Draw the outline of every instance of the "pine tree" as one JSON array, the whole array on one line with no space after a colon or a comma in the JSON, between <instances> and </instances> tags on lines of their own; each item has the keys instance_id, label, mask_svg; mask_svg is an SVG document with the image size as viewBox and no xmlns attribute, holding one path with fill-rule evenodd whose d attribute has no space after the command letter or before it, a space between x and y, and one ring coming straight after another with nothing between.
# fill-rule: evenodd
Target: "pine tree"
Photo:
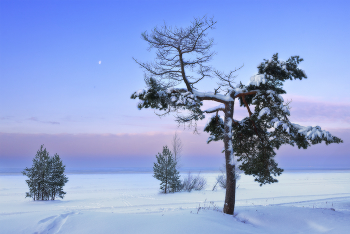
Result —
<instances>
[{"instance_id":1,"label":"pine tree","mask_svg":"<svg viewBox=\"0 0 350 234\"><path fill-rule=\"evenodd\" d=\"M51 159L51 165L50 182L51 196L52 200L55 200L56 195L57 196L63 199L66 192L63 191L63 186L68 182L68 178L64 175L65 167L62 162L58 154L55 154Z\"/></svg>"},{"instance_id":2,"label":"pine tree","mask_svg":"<svg viewBox=\"0 0 350 234\"><path fill-rule=\"evenodd\" d=\"M207 64L215 53L210 51L214 40L206 38L208 32L217 23L212 19L203 18L194 18L190 26L185 28L170 27L166 25L154 28L151 33L145 32L141 35L149 45L149 49L156 49L156 59L151 63L142 63L135 60L145 71L145 81L147 88L135 92L131 95L131 99L139 98L138 109L151 108L164 111L163 116L172 112L186 114L176 116L176 121L180 124L187 124L196 126L196 121L204 119L206 113L217 113L209 121L204 131L211 133L207 143L214 141L223 141L224 145L226 180L226 192L223 212L227 214L234 214L237 173L237 166L246 174L254 176L256 181L262 184L277 182L276 176L280 175L283 171L274 160L275 152L281 145L288 144L305 149L314 144L323 142L327 144L343 142L318 126L312 127L305 127L289 122L289 103L285 103L281 95L287 93L283 88L283 84L286 80L307 79L306 73L297 66L303 59L298 56L292 56L286 61L278 61L278 54L274 54L270 60L264 60L258 67L258 74L252 76L248 85L234 84L235 73L239 68L225 74L212 68ZM249 116L240 121L233 118L235 102L236 98L247 109ZM209 77L215 77L218 81L210 92L198 90L198 82ZM218 106L202 111L203 101L211 101L218 102ZM223 121L219 116L218 112L223 112ZM250 109L251 105L255 105L253 113Z\"/></svg>"},{"instance_id":3,"label":"pine tree","mask_svg":"<svg viewBox=\"0 0 350 234\"><path fill-rule=\"evenodd\" d=\"M22 174L27 176L28 178L26 181L30 191L26 193L26 197L30 197L34 200L54 200L56 196L63 198L64 194L67 194L63 190L63 186L68 182L68 178L64 174L65 166L63 165L59 155L55 154L54 157L50 157L44 145L41 146L33 160L33 164L31 168L25 168Z\"/></svg>"},{"instance_id":4,"label":"pine tree","mask_svg":"<svg viewBox=\"0 0 350 234\"><path fill-rule=\"evenodd\" d=\"M156 155L157 161L157 163L154 163L154 168L153 166L154 173L153 177L161 181L160 185L160 189L165 193L178 191L179 188L181 183L179 179L179 173L176 168L177 163L176 162L171 152L166 145L163 148L163 152Z\"/></svg>"}]
</instances>

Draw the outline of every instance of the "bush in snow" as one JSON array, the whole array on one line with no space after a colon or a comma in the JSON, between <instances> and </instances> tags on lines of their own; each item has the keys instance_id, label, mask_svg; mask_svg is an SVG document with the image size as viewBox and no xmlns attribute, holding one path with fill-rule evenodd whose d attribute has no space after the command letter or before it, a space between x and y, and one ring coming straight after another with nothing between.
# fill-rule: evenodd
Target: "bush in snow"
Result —
<instances>
[{"instance_id":1,"label":"bush in snow","mask_svg":"<svg viewBox=\"0 0 350 234\"><path fill-rule=\"evenodd\" d=\"M58 154L53 155L55 156L50 157L48 152L44 149L42 144L33 161L33 166L30 168L25 168L22 174L28 176L28 180L26 180L30 191L26 193L26 197L30 197L34 200L55 200L56 196L63 198L66 193L63 190L63 186L68 182L68 178L64 175L65 167L62 162Z\"/></svg>"},{"instance_id":2,"label":"bush in snow","mask_svg":"<svg viewBox=\"0 0 350 234\"><path fill-rule=\"evenodd\" d=\"M214 186L213 187L212 191L216 190L217 185L219 185L221 188L226 189L226 184L227 180L226 178L226 174L224 170L220 169L221 173L221 175L218 175L216 178L216 182Z\"/></svg>"},{"instance_id":3,"label":"bush in snow","mask_svg":"<svg viewBox=\"0 0 350 234\"><path fill-rule=\"evenodd\" d=\"M226 189L227 185L226 171L224 169L220 169L221 173L221 175L218 175L216 178L216 182L214 186L213 187L212 191L214 191L216 188L218 184L221 188ZM235 170L235 177L236 181L240 179L241 175L240 176L241 172L240 170Z\"/></svg>"},{"instance_id":4,"label":"bush in snow","mask_svg":"<svg viewBox=\"0 0 350 234\"><path fill-rule=\"evenodd\" d=\"M199 174L196 176L195 177L189 172L187 177L183 179L183 180L181 184L181 190L190 192L193 190L197 190L197 191L205 189L207 183L206 179Z\"/></svg>"},{"instance_id":5,"label":"bush in snow","mask_svg":"<svg viewBox=\"0 0 350 234\"><path fill-rule=\"evenodd\" d=\"M216 178L216 179L220 187L226 189L226 175L224 174L220 175Z\"/></svg>"},{"instance_id":6,"label":"bush in snow","mask_svg":"<svg viewBox=\"0 0 350 234\"><path fill-rule=\"evenodd\" d=\"M163 152L156 155L157 161L157 163L154 163L154 168L153 166L154 173L153 177L161 181L160 185L160 189L165 193L171 192L175 192L180 190L180 185L181 183L179 179L179 173L176 168L177 163L174 158L171 152L166 145L163 148Z\"/></svg>"}]
</instances>

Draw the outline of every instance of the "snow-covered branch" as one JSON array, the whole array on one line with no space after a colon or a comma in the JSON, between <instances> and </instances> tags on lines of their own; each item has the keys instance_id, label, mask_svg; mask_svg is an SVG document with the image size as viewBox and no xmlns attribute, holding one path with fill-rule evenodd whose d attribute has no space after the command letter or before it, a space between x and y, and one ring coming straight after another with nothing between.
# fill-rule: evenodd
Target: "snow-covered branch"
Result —
<instances>
[{"instance_id":1,"label":"snow-covered branch","mask_svg":"<svg viewBox=\"0 0 350 234\"><path fill-rule=\"evenodd\" d=\"M205 113L213 113L219 111L225 111L225 105L223 104L221 104L215 107L213 107L203 111Z\"/></svg>"},{"instance_id":2,"label":"snow-covered branch","mask_svg":"<svg viewBox=\"0 0 350 234\"><path fill-rule=\"evenodd\" d=\"M297 129L299 134L301 134L309 141L313 144L316 144L321 142L324 141L327 145L331 143L342 143L343 141L337 137L333 136L332 135L330 132L323 130L322 130L320 126L313 126L315 127L309 126L305 127L297 124L292 124L294 128L296 128Z\"/></svg>"}]
</instances>

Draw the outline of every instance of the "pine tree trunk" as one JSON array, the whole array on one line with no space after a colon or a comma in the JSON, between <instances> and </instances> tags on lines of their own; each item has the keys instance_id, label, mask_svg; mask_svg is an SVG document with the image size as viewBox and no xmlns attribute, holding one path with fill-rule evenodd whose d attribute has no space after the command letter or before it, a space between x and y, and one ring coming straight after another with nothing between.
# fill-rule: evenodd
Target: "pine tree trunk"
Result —
<instances>
[{"instance_id":1,"label":"pine tree trunk","mask_svg":"<svg viewBox=\"0 0 350 234\"><path fill-rule=\"evenodd\" d=\"M234 156L232 150L232 128L233 114L234 102L230 102L229 104L226 104L225 108L224 131L225 131L224 136L225 157L226 169L226 191L225 202L223 211L224 213L234 215L235 199L236 180L235 175L235 166L233 163L233 158Z\"/></svg>"},{"instance_id":2,"label":"pine tree trunk","mask_svg":"<svg viewBox=\"0 0 350 234\"><path fill-rule=\"evenodd\" d=\"M168 170L167 172L168 166L168 160L166 160L166 174L165 172L166 176L165 189L165 195L167 193L168 179Z\"/></svg>"},{"instance_id":3,"label":"pine tree trunk","mask_svg":"<svg viewBox=\"0 0 350 234\"><path fill-rule=\"evenodd\" d=\"M40 200L40 193L41 187L39 182L38 185L38 195L37 200Z\"/></svg>"},{"instance_id":4,"label":"pine tree trunk","mask_svg":"<svg viewBox=\"0 0 350 234\"><path fill-rule=\"evenodd\" d=\"M226 192L224 209L223 211L224 213L233 215L234 214L235 202L235 197L236 181L234 172L235 168L235 165L232 165L228 163L226 163L226 175L227 179L226 183Z\"/></svg>"}]
</instances>

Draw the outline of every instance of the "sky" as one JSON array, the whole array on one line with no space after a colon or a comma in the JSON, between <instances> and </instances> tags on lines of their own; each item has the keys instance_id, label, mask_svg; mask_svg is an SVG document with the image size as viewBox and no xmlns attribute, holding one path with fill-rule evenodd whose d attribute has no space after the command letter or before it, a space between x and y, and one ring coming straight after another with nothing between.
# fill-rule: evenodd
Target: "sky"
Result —
<instances>
[{"instance_id":1,"label":"sky","mask_svg":"<svg viewBox=\"0 0 350 234\"><path fill-rule=\"evenodd\" d=\"M143 62L153 61L155 54L154 50L149 51L147 43L141 39L141 33L166 24L179 27L188 27L194 17L213 17L217 22L215 29L209 32L215 43L212 50L217 52L210 64L220 71L227 72L244 65L237 73L237 81L247 84L251 76L257 73L257 65L277 52L281 60L286 60L291 56L298 55L305 60L299 65L309 77L302 81L286 81L284 87L287 92L283 99L291 101L291 121L306 126L319 126L344 140L344 144L312 146L308 151L286 146L277 151L276 160L282 168L350 168L350 96L348 90L350 83L348 68L350 49L350 1L287 1L234 1L159 1L155 0L145 1L76 1L34 1L0 0L0 168L28 166L42 143L51 154L58 153L67 167L152 167L156 154L166 145L170 146L173 135L176 131L183 142L182 165L189 167L220 167L224 162L221 142L206 144L208 134L202 131L208 118L198 123L199 134L193 134L193 130L176 125L173 115L160 118L150 109L139 111L137 107L137 100L129 99L132 93L145 87L142 69L134 62L133 57ZM197 86L203 91L212 91L216 86L215 80L210 79ZM236 105L234 118L239 119L248 115L245 110ZM214 103L206 102L204 107L212 107Z\"/></svg>"}]
</instances>

